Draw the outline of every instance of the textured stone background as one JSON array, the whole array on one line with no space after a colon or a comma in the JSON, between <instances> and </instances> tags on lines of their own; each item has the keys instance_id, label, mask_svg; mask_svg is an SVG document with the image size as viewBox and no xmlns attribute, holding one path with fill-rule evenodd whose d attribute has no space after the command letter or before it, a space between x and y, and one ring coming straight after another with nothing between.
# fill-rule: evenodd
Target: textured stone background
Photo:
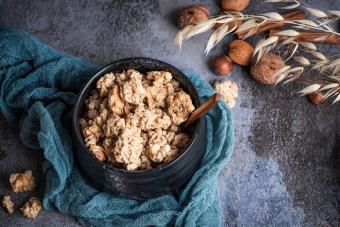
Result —
<instances>
[{"instance_id":1,"label":"textured stone background","mask_svg":"<svg viewBox=\"0 0 340 227\"><path fill-rule=\"evenodd\" d=\"M233 156L231 161L220 176L219 185L224 226L340 226L339 210L340 200L339 179L340 155L339 118L340 104L334 105L327 104L317 107L310 104L305 98L301 98L295 93L300 87L291 85L273 87L261 85L250 79L246 69L235 67L230 78L238 84L240 97L235 110L235 147ZM208 80L216 79L206 64L210 58L203 55L204 46L208 35L203 35L186 42L181 54L173 42L177 29L174 23L174 13L183 6L196 2L203 2L214 12L218 11L215 0L195 1L191 0L163 1L142 0L138 1L96 1L38 0L32 1L0 0L0 25L14 26L25 30L35 35L52 46L73 55L81 56L98 65L102 66L114 60L132 56L144 56L160 59L179 67L195 70ZM8 178L11 172L32 169L39 182L39 190L33 194L42 197L43 187L43 178L40 168L42 153L25 148L19 140L18 130L7 124L0 115L0 196L10 193L18 207L31 195L30 193L14 194L10 192ZM17 212L10 216L0 209L0 226L79 226L73 218L53 211L42 211L35 220L26 219ZM303 2L324 9L336 9L339 0L311 1ZM264 6L260 0L253 0L247 11L265 12L271 10L269 5ZM339 53L339 47L326 46L322 49L331 54ZM226 40L210 54L211 57L223 51Z\"/></svg>"}]
</instances>

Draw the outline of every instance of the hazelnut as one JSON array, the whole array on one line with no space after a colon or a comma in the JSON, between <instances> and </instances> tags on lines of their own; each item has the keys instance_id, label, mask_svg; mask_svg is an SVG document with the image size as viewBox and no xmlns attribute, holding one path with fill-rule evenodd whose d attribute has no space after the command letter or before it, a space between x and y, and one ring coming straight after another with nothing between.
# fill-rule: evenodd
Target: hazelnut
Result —
<instances>
[{"instance_id":1,"label":"hazelnut","mask_svg":"<svg viewBox=\"0 0 340 227\"><path fill-rule=\"evenodd\" d=\"M241 40L233 40L229 45L228 57L235 63L242 66L246 66L250 64L251 59L254 53L254 49L248 42Z\"/></svg>"},{"instance_id":2,"label":"hazelnut","mask_svg":"<svg viewBox=\"0 0 340 227\"><path fill-rule=\"evenodd\" d=\"M222 55L215 57L212 62L211 66L214 72L217 74L221 76L225 76L229 74L232 70L233 66L233 64L230 59L226 56Z\"/></svg>"},{"instance_id":3,"label":"hazelnut","mask_svg":"<svg viewBox=\"0 0 340 227\"><path fill-rule=\"evenodd\" d=\"M283 60L277 55L273 53L267 53L256 63L252 64L250 73L253 78L257 81L264 84L274 84L277 82L278 78L275 74L278 70L285 66L285 64Z\"/></svg>"},{"instance_id":4,"label":"hazelnut","mask_svg":"<svg viewBox=\"0 0 340 227\"><path fill-rule=\"evenodd\" d=\"M322 104L325 100L324 94L321 92L317 92L315 93L310 94L309 93L308 98L310 101L311 102L316 105Z\"/></svg>"},{"instance_id":5,"label":"hazelnut","mask_svg":"<svg viewBox=\"0 0 340 227\"><path fill-rule=\"evenodd\" d=\"M237 11L239 12L244 10L249 4L249 0L221 0L221 7L226 10Z\"/></svg>"},{"instance_id":6,"label":"hazelnut","mask_svg":"<svg viewBox=\"0 0 340 227\"><path fill-rule=\"evenodd\" d=\"M179 28L181 28L181 29L188 25L196 25L201 22L208 20L209 15L210 17L210 13L209 11L205 6L201 5L191 5L181 10L178 15L178 20L177 20Z\"/></svg>"}]
</instances>

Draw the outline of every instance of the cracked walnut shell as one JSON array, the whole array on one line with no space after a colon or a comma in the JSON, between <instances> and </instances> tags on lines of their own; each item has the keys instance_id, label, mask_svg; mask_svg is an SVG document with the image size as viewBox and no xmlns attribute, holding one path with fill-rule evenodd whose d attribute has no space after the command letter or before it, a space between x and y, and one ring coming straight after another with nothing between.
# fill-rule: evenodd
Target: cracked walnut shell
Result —
<instances>
[{"instance_id":1,"label":"cracked walnut shell","mask_svg":"<svg viewBox=\"0 0 340 227\"><path fill-rule=\"evenodd\" d=\"M284 61L277 55L273 53L268 53L261 57L261 59L256 63L252 64L250 73L253 78L257 81L264 84L274 84L277 82L278 78L275 74L278 70L284 67L285 65Z\"/></svg>"},{"instance_id":2,"label":"cracked walnut shell","mask_svg":"<svg viewBox=\"0 0 340 227\"><path fill-rule=\"evenodd\" d=\"M210 13L209 11L205 6L201 5L191 5L181 10L178 15L178 20L177 20L179 28L181 28L181 29L188 25L196 25L201 22L208 20L209 15L210 17Z\"/></svg>"}]
</instances>

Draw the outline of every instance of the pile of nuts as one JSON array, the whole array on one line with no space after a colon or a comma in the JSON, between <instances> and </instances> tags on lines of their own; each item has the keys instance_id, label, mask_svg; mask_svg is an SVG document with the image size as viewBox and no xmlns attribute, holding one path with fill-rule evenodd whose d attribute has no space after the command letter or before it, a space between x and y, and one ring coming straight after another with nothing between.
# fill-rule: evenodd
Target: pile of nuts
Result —
<instances>
[{"instance_id":1,"label":"pile of nuts","mask_svg":"<svg viewBox=\"0 0 340 227\"><path fill-rule=\"evenodd\" d=\"M33 191L36 186L35 180L32 174L32 171L29 170L22 173L12 173L10 176L9 182L10 182L12 189L12 191L16 193ZM39 199L35 197L31 197L20 209L23 215L29 218L34 218L38 215L42 208L42 205ZM7 196L4 196L2 202L3 206L7 211L10 214L14 212L14 204L11 199L9 195L5 195Z\"/></svg>"},{"instance_id":2,"label":"pile of nuts","mask_svg":"<svg viewBox=\"0 0 340 227\"><path fill-rule=\"evenodd\" d=\"M106 74L97 81L96 87L86 101L86 108L82 118L79 121L80 126L85 143L85 145L95 156L100 161L107 161L117 167L129 170L150 169L160 164L170 162L188 143L191 137L182 131L180 125L187 120L189 116L195 109L190 96L184 92L177 81L173 79L171 73L163 71L152 71L144 75L137 71L131 69L114 74L110 73Z\"/></svg>"},{"instance_id":3,"label":"pile of nuts","mask_svg":"<svg viewBox=\"0 0 340 227\"><path fill-rule=\"evenodd\" d=\"M273 85L279 80L275 73L280 69L285 66L285 63L281 57L271 52L266 54L257 61L253 60L254 50L251 44L243 40L235 39L228 44L228 50L226 54L217 56L212 60L211 65L212 70L219 76L227 76L231 73L234 64L245 67L250 66L250 74L255 81L264 84ZM208 20L210 13L208 8L203 5L191 5L181 10L178 15L178 25L181 29L188 25L196 25L201 22ZM242 12L249 4L251 0L220 0L220 5L223 10ZM309 95L308 97L311 102L317 105L323 103L324 99L324 94L320 92L318 93ZM223 97L234 97L235 94L228 93L221 96ZM217 29L222 24L216 24L213 29ZM226 101L230 106L230 99L227 99ZM237 22L238 26L243 22ZM221 90L228 90L228 85L226 88ZM217 86L221 87L221 84Z\"/></svg>"}]
</instances>

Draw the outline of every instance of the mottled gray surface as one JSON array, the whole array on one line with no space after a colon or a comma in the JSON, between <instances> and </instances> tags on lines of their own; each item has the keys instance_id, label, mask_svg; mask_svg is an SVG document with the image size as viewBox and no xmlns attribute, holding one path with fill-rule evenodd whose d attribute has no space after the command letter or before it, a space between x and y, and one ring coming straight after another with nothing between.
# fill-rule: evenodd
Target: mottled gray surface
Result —
<instances>
[{"instance_id":1,"label":"mottled gray surface","mask_svg":"<svg viewBox=\"0 0 340 227\"><path fill-rule=\"evenodd\" d=\"M339 208L340 202L339 177L340 157L339 118L340 104L332 106L328 104L318 107L312 105L304 98L300 98L295 92L299 87L291 85L274 87L260 85L249 78L246 70L235 66L230 79L238 83L240 97L235 110L235 148L231 161L220 176L219 185L224 226L340 226ZM131 56L146 56L160 59L180 67L195 70L208 80L216 79L207 66L208 59L202 54L207 35L203 35L186 42L181 53L172 42L177 30L173 22L175 12L182 7L193 2L203 2L217 13L216 0L196 1L183 0L153 1L69 1L65 0L51 1L37 0L33 1L3 0L0 4L0 25L16 26L35 35L52 46L73 55L81 56L100 66L104 65L114 60ZM20 143L18 130L6 124L0 116L0 196L10 194L14 199L16 206L20 206L31 193L14 194L10 192L8 181L9 173L32 168L39 181L39 191L32 194L42 197L43 187L43 179L40 168L42 157L41 152L28 150ZM0 208L0 226L77 226L76 221L71 217L52 211L44 211L33 221L21 216L18 211L13 215L8 215ZM308 4L326 9L336 9L335 3L340 3L340 0L314 1L309 0ZM260 0L253 0L247 11L265 12L271 10L269 5L264 8ZM212 52L211 56L223 51L226 41ZM339 53L339 47L324 47L329 53Z\"/></svg>"}]
</instances>

